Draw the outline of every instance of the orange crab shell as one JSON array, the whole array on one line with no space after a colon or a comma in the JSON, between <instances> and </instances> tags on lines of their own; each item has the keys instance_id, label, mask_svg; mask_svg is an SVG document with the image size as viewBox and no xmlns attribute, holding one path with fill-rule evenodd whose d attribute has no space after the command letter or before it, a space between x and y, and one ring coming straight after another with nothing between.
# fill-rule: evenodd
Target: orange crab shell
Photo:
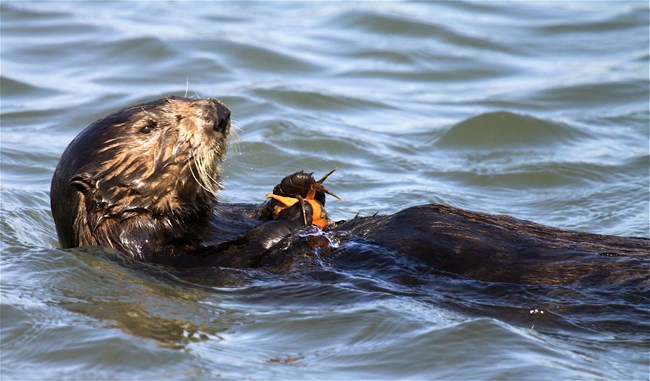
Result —
<instances>
[{"instance_id":1,"label":"orange crab shell","mask_svg":"<svg viewBox=\"0 0 650 381\"><path fill-rule=\"evenodd\" d=\"M305 198L304 201L309 203L312 208L312 225L316 226L323 229L332 224L328 217L326 212L321 204L316 200L312 198ZM278 214L285 209L292 206L300 200L292 197L280 196L269 192L266 197L274 199L283 205L276 205L274 209L274 215Z\"/></svg>"}]
</instances>

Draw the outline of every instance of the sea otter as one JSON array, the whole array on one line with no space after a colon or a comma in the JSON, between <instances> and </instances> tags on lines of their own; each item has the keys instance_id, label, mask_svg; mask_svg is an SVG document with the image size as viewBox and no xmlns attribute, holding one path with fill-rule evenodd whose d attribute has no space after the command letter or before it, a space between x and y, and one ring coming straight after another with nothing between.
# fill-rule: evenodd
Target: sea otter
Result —
<instances>
[{"instance_id":1,"label":"sea otter","mask_svg":"<svg viewBox=\"0 0 650 381\"><path fill-rule=\"evenodd\" d=\"M258 268L272 273L293 271L295 262L308 260L316 254L326 257L332 266L373 266L389 262L407 272L436 271L487 281L539 284L558 284L619 281L631 278L646 280L650 239L599 235L562 230L506 216L477 213L442 205L425 205L406 209L393 215L360 217L323 227L328 232L309 232L315 204L302 202L278 209L273 199L261 204L226 204L218 202L220 164L224 158L230 127L230 109L217 99L191 99L179 97L167 97L125 108L95 122L82 131L67 147L54 173L51 189L51 207L61 248L91 245L111 247L140 261L164 264L178 268L193 267ZM310 174L299 172L286 176L276 188L292 184L291 197L303 199L310 193L324 206L326 188L313 188L316 182Z\"/></svg>"}]
</instances>

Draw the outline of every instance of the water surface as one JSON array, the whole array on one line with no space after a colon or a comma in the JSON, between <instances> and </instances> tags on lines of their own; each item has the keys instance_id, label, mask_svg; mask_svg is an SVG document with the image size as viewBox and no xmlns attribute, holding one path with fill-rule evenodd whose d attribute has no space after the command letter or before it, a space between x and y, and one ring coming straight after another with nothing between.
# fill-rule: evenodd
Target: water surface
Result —
<instances>
[{"instance_id":1,"label":"water surface","mask_svg":"<svg viewBox=\"0 0 650 381\"><path fill-rule=\"evenodd\" d=\"M121 107L167 95L215 96L230 106L238 129L223 171L222 202L258 202L286 174L303 169L321 174L338 166L327 186L347 200L328 202L328 211L337 220L375 213L392 213L409 206L435 202L489 213L503 213L550 225L596 233L649 237L649 155L648 6L646 2L412 2L285 3L281 2L51 2L2 1L1 10L1 276L2 379L205 379L210 378L293 379L648 379L648 284L619 289L532 288L439 278L426 288L401 287L360 271L341 274L325 272L292 279L246 274L249 280L215 288L189 284L158 269L131 263L117 253L101 250L59 250L49 207L49 181L60 155L73 137L94 120Z\"/></svg>"}]
</instances>

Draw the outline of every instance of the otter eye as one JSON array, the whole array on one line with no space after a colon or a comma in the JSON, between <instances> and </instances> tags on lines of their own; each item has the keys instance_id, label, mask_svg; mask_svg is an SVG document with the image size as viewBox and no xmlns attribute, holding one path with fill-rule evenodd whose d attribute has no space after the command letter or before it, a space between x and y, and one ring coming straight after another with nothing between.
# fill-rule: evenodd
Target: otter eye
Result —
<instances>
[{"instance_id":1,"label":"otter eye","mask_svg":"<svg viewBox=\"0 0 650 381\"><path fill-rule=\"evenodd\" d=\"M157 126L155 122L151 121L150 120L147 124L140 129L140 133L147 134L151 133L153 129Z\"/></svg>"}]
</instances>

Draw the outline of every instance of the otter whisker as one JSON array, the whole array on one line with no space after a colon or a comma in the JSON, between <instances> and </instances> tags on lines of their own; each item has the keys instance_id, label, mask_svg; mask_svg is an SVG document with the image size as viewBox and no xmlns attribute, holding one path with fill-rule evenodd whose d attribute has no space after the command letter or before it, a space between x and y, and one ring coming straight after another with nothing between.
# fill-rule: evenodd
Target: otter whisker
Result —
<instances>
[{"instance_id":1,"label":"otter whisker","mask_svg":"<svg viewBox=\"0 0 650 381\"><path fill-rule=\"evenodd\" d=\"M218 165L216 164L214 151L208 150L205 152L200 152L196 153L196 150L191 150L195 153L190 157L193 163L190 167L192 175L195 180L199 185L203 189L216 197L217 190L221 188L218 177L212 174L218 172Z\"/></svg>"},{"instance_id":2,"label":"otter whisker","mask_svg":"<svg viewBox=\"0 0 650 381\"><path fill-rule=\"evenodd\" d=\"M220 187L218 174L219 164L223 159L225 152L225 148L222 152L222 145L216 145L211 149L206 149L207 153L204 157L208 160L209 165L205 166L206 172L206 176L211 179L214 184Z\"/></svg>"},{"instance_id":3,"label":"otter whisker","mask_svg":"<svg viewBox=\"0 0 650 381\"><path fill-rule=\"evenodd\" d=\"M231 124L230 135L228 139L229 145L229 150L233 151L236 155L241 153L240 148L240 142L238 130L240 130L240 128L236 125L236 121L232 120L231 119Z\"/></svg>"},{"instance_id":4,"label":"otter whisker","mask_svg":"<svg viewBox=\"0 0 650 381\"><path fill-rule=\"evenodd\" d=\"M203 179L204 178L210 183L216 187L217 187L219 182L217 178L208 172L205 165L202 165L201 169L202 175Z\"/></svg>"},{"instance_id":5,"label":"otter whisker","mask_svg":"<svg viewBox=\"0 0 650 381\"><path fill-rule=\"evenodd\" d=\"M206 163L204 158L201 158L201 159L198 163L199 176L205 186L210 188L211 189L216 189L216 179L213 178L208 172Z\"/></svg>"},{"instance_id":6,"label":"otter whisker","mask_svg":"<svg viewBox=\"0 0 650 381\"><path fill-rule=\"evenodd\" d=\"M194 172L194 165L190 165L190 172L193 178L200 187L204 190L212 195L216 196L216 191L211 189L210 189L203 184L202 180L200 180L200 176L196 176L198 175Z\"/></svg>"}]
</instances>

